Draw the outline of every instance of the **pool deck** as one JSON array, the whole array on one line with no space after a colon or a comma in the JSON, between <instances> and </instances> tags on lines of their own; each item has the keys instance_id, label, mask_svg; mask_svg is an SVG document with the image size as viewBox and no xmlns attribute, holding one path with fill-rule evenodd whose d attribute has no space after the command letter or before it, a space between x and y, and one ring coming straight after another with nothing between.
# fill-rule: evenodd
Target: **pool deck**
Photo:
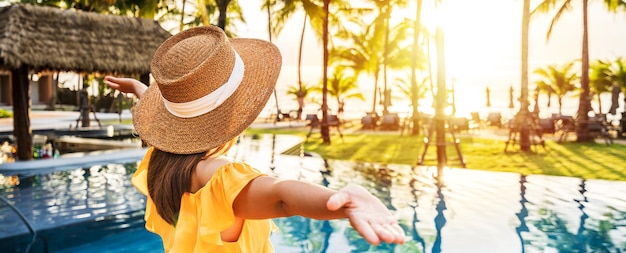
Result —
<instances>
[{"instance_id":1,"label":"pool deck","mask_svg":"<svg viewBox=\"0 0 626 253\"><path fill-rule=\"evenodd\" d=\"M95 188L85 187L86 181L82 181L78 184L56 185L60 182L53 179L47 179L47 188L43 190L31 190L27 187L14 192L6 192L2 195L8 198L11 205L15 206L19 210L29 210L26 217L37 231L48 230L67 225L89 220L143 210L144 206L143 197L137 193L133 195L123 194L115 188L119 187L132 189L129 180L121 178L107 178L108 183L99 185ZM42 168L48 173L54 171L112 163L117 164L133 162L139 160L145 153L145 148L89 152L64 159L39 160L16 163L0 164L0 174L11 175L18 171L20 175L39 174ZM61 111L33 111L31 115L31 126L33 130L66 128L71 124L75 124L79 112ZM10 238L20 235L28 235L28 229L15 212L10 210L6 203L0 202L0 241L4 238ZM275 122L264 119L258 119L252 126L256 128L294 128L309 129L305 121L291 121ZM459 135L481 136L506 140L509 132L505 129L491 129L487 128ZM305 170L293 171L289 177L298 177L310 170L312 174L319 174L319 170L323 165L310 163L300 164L301 160L287 161L293 163L290 168L301 166ZM361 130L359 122L355 120L346 127L341 129L343 133L377 134L381 133L392 134L392 131L383 131ZM111 113L97 113L97 118L102 121L113 122L120 119L124 120L133 118L128 110L121 114ZM13 119L0 119L0 132L13 131ZM273 159L258 167L268 167L274 170ZM60 186L66 187L67 191L62 194L52 190ZM290 142L275 148L279 151L294 145ZM626 140L616 139L615 144L626 145ZM83 197L84 195L94 195L87 202ZM279 167L276 171L290 171ZM28 185L42 182L24 182ZM330 133L336 133L334 127ZM98 170L88 173L100 173ZM43 214L52 213L52 217ZM116 187L109 187L113 182ZM401 131L395 131L399 136ZM82 174L77 176L82 179ZM239 154L246 156L251 154Z\"/></svg>"},{"instance_id":2,"label":"pool deck","mask_svg":"<svg viewBox=\"0 0 626 253\"><path fill-rule=\"evenodd\" d=\"M47 130L54 129L61 130L70 128L76 126L76 120L79 116L79 112L75 111L51 111L33 110L31 113L31 129L35 132L39 130ZM307 121L301 120L276 121L265 118L258 118L251 126L255 128L299 128L308 130ZM508 137L508 130L504 128L486 128L472 130L467 133L461 133L459 136L469 135L489 138L506 140ZM371 134L392 133L396 132L402 134L399 130L394 131L366 130L361 129L359 120L351 120L341 128L341 133L358 133ZM97 120L108 122L112 125L112 123L121 120L131 120L132 116L129 110L124 110L122 114L114 113L96 113ZM0 121L0 133L5 132L11 132L13 129L13 118L2 118ZM97 127L97 123L92 112L90 115L91 123L91 128ZM614 144L626 145L626 139L613 139ZM557 140L559 136L553 135L547 135L545 138L549 140ZM126 125L114 125L120 128L129 127L133 127ZM600 143L605 143L601 137L595 140ZM331 133L337 130L333 126ZM570 134L570 138L574 138L575 134ZM313 133L320 133L314 130Z\"/></svg>"},{"instance_id":3,"label":"pool deck","mask_svg":"<svg viewBox=\"0 0 626 253\"><path fill-rule=\"evenodd\" d=\"M32 130L57 129L61 129L76 128L76 121L81 114L77 111L51 111L33 110L30 117L31 127ZM97 119L101 121L114 122L121 119L123 120L132 119L132 115L128 110L124 110L122 114L114 113L95 113ZM0 132L7 132L13 130L13 118L2 118L0 121ZM90 113L90 127L99 127L93 113Z\"/></svg>"}]
</instances>

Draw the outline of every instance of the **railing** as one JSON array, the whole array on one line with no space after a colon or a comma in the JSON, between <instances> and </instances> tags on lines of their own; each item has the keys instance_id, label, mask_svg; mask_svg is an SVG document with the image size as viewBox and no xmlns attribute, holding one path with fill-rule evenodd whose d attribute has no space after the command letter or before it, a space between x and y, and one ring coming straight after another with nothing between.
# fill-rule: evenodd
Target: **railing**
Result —
<instances>
[{"instance_id":1,"label":"railing","mask_svg":"<svg viewBox=\"0 0 626 253\"><path fill-rule=\"evenodd\" d=\"M28 229L29 231L32 235L32 239L30 243L27 246L24 252L27 253L31 250L30 249L35 242L37 238L38 237L37 232L32 225L21 211L18 209L5 198L1 196L0 195L0 200L1 200L7 204L18 216ZM41 238L44 243L44 252L48 253L48 247L45 238Z\"/></svg>"}]
</instances>

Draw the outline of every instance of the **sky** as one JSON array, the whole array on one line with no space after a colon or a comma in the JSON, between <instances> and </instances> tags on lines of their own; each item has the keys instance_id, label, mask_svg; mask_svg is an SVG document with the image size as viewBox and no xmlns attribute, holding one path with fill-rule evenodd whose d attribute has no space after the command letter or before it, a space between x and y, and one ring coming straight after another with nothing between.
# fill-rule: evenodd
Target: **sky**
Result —
<instances>
[{"instance_id":1,"label":"sky","mask_svg":"<svg viewBox=\"0 0 626 253\"><path fill-rule=\"evenodd\" d=\"M423 21L427 26L434 27L437 23L444 29L447 82L449 86L454 86L458 113L467 113L471 111L508 110L508 92L510 85L518 92L521 81L520 72L522 0L444 0L440 10L435 10L430 1L424 1ZM531 72L537 68L563 63L579 59L582 51L582 11L581 4L574 4L572 9L562 16L554 28L550 40L546 41L546 34L552 14L543 14L532 18L530 26L529 58L530 82L531 88L537 79ZM589 52L591 61L598 59L613 60L617 57L626 55L626 12L616 14L607 12L601 1L589 1ZM284 94L288 86L297 83L296 71L297 53L302 22L302 13L298 13L288 22L284 31L272 41L280 48L283 55L283 69L277 85L277 93ZM261 0L239 0L248 23L238 31L238 36L267 39L267 15L260 8ZM321 65L322 57L321 47L309 28L305 36L304 64L305 82L318 83L321 78L322 69ZM373 91L373 81L363 78L360 83L361 91L368 101L351 101L346 104L370 104ZM568 104L564 104L564 111L571 114L577 107L577 99L571 98ZM406 10L399 10L394 16L401 17L406 16L412 18L415 7L411 6ZM485 87L491 88L492 108L485 108ZM296 107L287 97L278 101L280 107ZM540 97L540 104L546 104L547 98ZM554 112L557 108L547 108L546 112ZM535 7L538 1L531 1L531 8Z\"/></svg>"}]
</instances>

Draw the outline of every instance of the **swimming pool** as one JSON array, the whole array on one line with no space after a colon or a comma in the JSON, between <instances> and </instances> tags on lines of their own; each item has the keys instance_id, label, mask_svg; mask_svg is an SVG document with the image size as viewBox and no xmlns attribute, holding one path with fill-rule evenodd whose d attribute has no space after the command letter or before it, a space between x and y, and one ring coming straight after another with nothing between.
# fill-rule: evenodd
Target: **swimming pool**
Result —
<instances>
[{"instance_id":1,"label":"swimming pool","mask_svg":"<svg viewBox=\"0 0 626 253\"><path fill-rule=\"evenodd\" d=\"M296 217L275 219L280 231L271 236L277 252L511 252L626 252L626 182L533 175L526 176L513 173L502 173L462 169L437 169L433 167L417 167L361 163L345 161L325 161L317 157L281 155L301 140L290 137L265 135L244 138L229 154L233 159L248 162L265 172L279 177L305 180L337 189L349 183L361 184L381 199L396 215L405 229L408 241L403 245L390 245L370 246L352 230L345 220L319 221ZM37 239L31 252L42 252L46 247L51 252L162 252L159 238L143 230L142 215L143 199L127 181L136 164L132 164L99 166L54 173L39 177L39 181L27 182L17 187L4 187L0 194L18 207L34 223L52 223L40 231L42 239ZM24 231L20 239L0 239L0 248L7 252L23 252L31 237L21 223L4 204L0 203L0 232L11 229ZM65 219L80 220L74 224L57 227L52 221ZM30 201L15 202L26 196Z\"/></svg>"}]
</instances>

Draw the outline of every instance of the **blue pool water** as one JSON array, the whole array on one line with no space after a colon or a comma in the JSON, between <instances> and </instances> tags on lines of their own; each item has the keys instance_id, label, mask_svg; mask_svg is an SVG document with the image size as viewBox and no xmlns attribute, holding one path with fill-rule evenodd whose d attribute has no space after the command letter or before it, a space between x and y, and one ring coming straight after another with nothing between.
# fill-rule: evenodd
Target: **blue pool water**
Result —
<instances>
[{"instance_id":1,"label":"blue pool water","mask_svg":"<svg viewBox=\"0 0 626 253\"><path fill-rule=\"evenodd\" d=\"M325 161L321 158L279 154L301 141L292 137L263 135L259 138L245 138L228 154L233 159L247 162L267 173L278 177L305 180L337 189L349 183L361 184L382 200L398 218L405 229L408 241L403 245L382 245L375 247L367 244L344 220L320 221L295 217L274 220L280 230L271 237L277 252L478 252L482 253L519 252L626 252L626 182L505 173L460 169L437 169L433 167L417 167L361 163L344 161ZM143 230L142 211L144 200L127 181L137 164L114 164L52 173L38 176L17 186L4 186L0 194L20 210L39 230L40 238L35 241L32 252L112 252L163 252L159 237ZM1 252L23 252L32 237L22 223L5 204L0 203L0 246ZM16 231L21 231L19 236L1 237ZM67 225L68 220L79 221Z\"/></svg>"}]
</instances>

